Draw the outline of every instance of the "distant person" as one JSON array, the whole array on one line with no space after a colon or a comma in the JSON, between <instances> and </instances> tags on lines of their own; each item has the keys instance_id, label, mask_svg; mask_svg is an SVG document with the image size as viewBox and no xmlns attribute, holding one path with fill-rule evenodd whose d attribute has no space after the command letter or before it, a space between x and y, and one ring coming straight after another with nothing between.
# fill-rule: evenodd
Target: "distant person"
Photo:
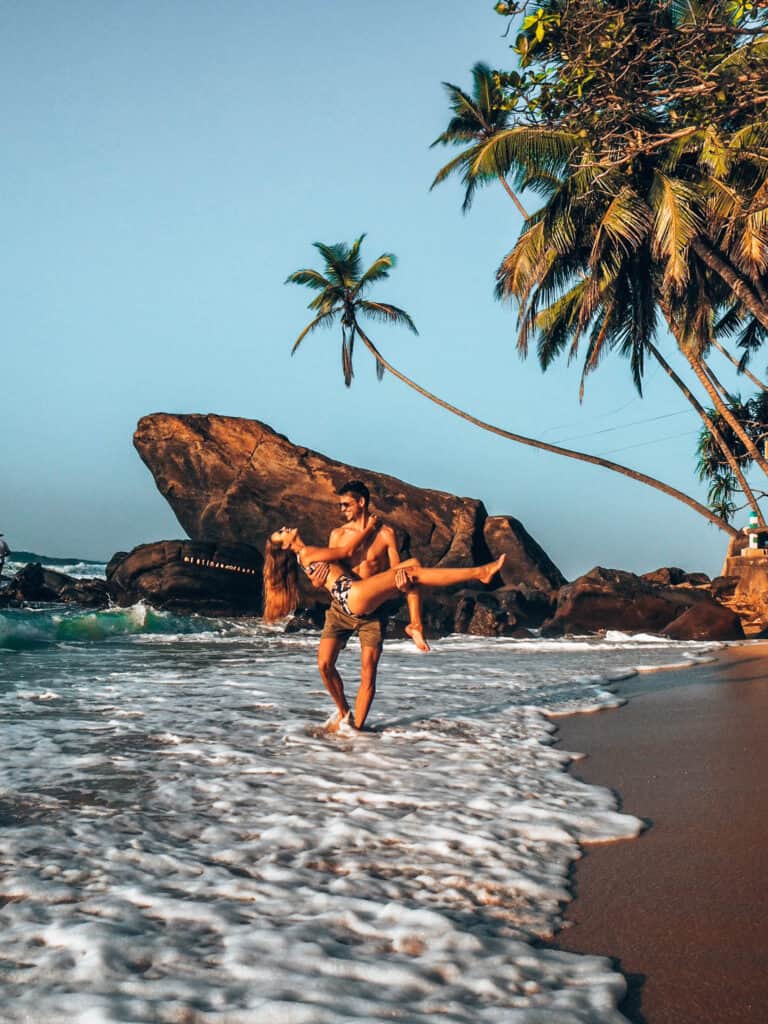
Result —
<instances>
[{"instance_id":1,"label":"distant person","mask_svg":"<svg viewBox=\"0 0 768 1024\"><path fill-rule=\"evenodd\" d=\"M363 579L350 577L342 563L352 557L360 539L354 537L346 544L331 549L306 545L296 528L283 527L270 535L266 546L264 572L264 620L273 623L296 609L299 600L298 573L299 568L311 576L318 562L329 562L329 567L324 587L345 614L352 616L368 616L377 610L383 603L414 586L443 587L472 580L488 584L501 567L505 556L485 565L466 568L425 568L415 559L408 559L397 566ZM359 729L364 723L353 718L343 694L328 689L342 720ZM363 539L373 534L377 527L376 516L370 516Z\"/></svg>"},{"instance_id":2,"label":"distant person","mask_svg":"<svg viewBox=\"0 0 768 1024\"><path fill-rule=\"evenodd\" d=\"M6 558L12 552L3 538L4 534L0 533L0 576L2 576L3 571Z\"/></svg>"}]
</instances>

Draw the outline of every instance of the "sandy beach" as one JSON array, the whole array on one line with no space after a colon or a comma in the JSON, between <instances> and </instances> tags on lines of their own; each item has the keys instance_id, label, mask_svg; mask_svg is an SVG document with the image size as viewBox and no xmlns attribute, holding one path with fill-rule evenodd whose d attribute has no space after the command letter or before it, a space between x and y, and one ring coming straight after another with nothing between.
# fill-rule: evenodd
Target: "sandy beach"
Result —
<instances>
[{"instance_id":1,"label":"sandy beach","mask_svg":"<svg viewBox=\"0 0 768 1024\"><path fill-rule=\"evenodd\" d=\"M764 1024L768 1016L768 913L765 870L768 863L768 796L766 734L768 715L768 644L724 649L715 663L684 670L637 676L618 685L618 693L629 702L619 709L565 718L559 722L559 747L588 755L571 767L580 779L612 788L620 795L622 809L647 821L650 827L636 840L591 846L574 870L575 901L568 906L567 923L552 943L556 948L611 956L628 979L629 991L621 1009L636 1024Z\"/></svg>"}]
</instances>

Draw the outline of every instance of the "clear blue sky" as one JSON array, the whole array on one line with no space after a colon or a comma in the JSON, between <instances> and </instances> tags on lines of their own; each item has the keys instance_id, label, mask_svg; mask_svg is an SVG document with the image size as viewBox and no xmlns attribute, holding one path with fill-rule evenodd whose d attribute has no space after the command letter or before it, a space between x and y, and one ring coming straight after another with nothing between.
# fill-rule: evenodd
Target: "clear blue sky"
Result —
<instances>
[{"instance_id":1,"label":"clear blue sky","mask_svg":"<svg viewBox=\"0 0 768 1024\"><path fill-rule=\"evenodd\" d=\"M583 406L578 403L578 369L561 366L545 374L515 354L515 314L492 299L495 267L517 238L520 218L499 187L480 192L469 216L461 216L459 182L428 192L433 175L452 152L427 148L448 119L442 79L467 85L474 61L509 66L508 40L489 0L271 3L203 0L54 2L5 3L0 14L3 161L1 282L3 381L0 408L0 528L13 548L99 558L146 541L182 534L130 443L137 419L152 411L214 413L258 418L304 446L423 485L483 499L490 512L518 516L569 577L598 564L644 571L666 563L717 573L728 538L677 503L617 476L487 436L431 405L391 378L378 385L367 353L360 351L354 387L342 386L337 335L315 333L291 360L291 343L309 317L304 289L282 285L287 273L314 260L311 242L347 240L367 231L365 257L394 250L400 266L376 294L411 311L421 335L377 327L374 335L395 365L442 397L508 429L580 447L634 466L701 496L692 467L697 420L661 374L650 372L644 401L635 396L625 365L610 359L590 380Z\"/></svg>"}]
</instances>

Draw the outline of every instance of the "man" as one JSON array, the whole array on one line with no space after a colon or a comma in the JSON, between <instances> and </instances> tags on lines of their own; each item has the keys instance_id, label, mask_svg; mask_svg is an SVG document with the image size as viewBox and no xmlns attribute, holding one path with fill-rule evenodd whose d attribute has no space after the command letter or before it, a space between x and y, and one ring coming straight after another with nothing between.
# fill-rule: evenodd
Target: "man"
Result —
<instances>
[{"instance_id":1,"label":"man","mask_svg":"<svg viewBox=\"0 0 768 1024\"><path fill-rule=\"evenodd\" d=\"M3 538L4 534L0 533L0 577L2 574L6 558L11 553L9 547Z\"/></svg>"},{"instance_id":2,"label":"man","mask_svg":"<svg viewBox=\"0 0 768 1024\"><path fill-rule=\"evenodd\" d=\"M327 613L318 651L318 666L322 680L338 709L340 720L350 714L343 683L336 667L338 657L351 635L357 632L361 647L360 683L355 701L352 724L359 729L363 727L375 695L376 674L383 643L383 624L381 615L355 616L346 613L333 601ZM374 534L366 538L357 549L347 568L362 579L398 565L401 561L394 532L390 526L382 524ZM338 488L339 507L344 523L330 533L328 547L334 547L349 542L351 535L363 533L369 521L369 490L363 482L352 479ZM422 651L429 649L423 637L418 596L410 587L407 571L403 570L397 584L407 595L412 619L408 632ZM321 587L328 570L326 565L316 570L312 577L313 584Z\"/></svg>"}]
</instances>

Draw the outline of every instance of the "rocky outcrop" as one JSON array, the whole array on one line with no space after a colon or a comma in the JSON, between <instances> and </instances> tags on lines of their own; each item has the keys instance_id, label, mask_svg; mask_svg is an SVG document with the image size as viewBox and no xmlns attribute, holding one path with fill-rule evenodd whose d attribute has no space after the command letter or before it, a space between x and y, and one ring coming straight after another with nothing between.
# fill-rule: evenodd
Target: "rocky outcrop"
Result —
<instances>
[{"instance_id":1,"label":"rocky outcrop","mask_svg":"<svg viewBox=\"0 0 768 1024\"><path fill-rule=\"evenodd\" d=\"M686 610L664 628L663 635L671 639L680 640L738 640L744 638L744 630L739 617L735 612L713 600L698 602Z\"/></svg>"},{"instance_id":2,"label":"rocky outcrop","mask_svg":"<svg viewBox=\"0 0 768 1024\"><path fill-rule=\"evenodd\" d=\"M223 416L154 414L140 420L134 438L135 446L185 531L195 541L233 545L246 544L262 551L267 536L281 524L296 525L307 539L324 543L331 529L339 525L336 488L348 479L362 478L369 487L376 512L395 529L402 553L410 553L430 565L457 566L485 561L490 557L482 530L488 514L480 501L413 486L386 475L341 463L309 449L296 445L258 421Z\"/></svg>"},{"instance_id":3,"label":"rocky outcrop","mask_svg":"<svg viewBox=\"0 0 768 1024\"><path fill-rule=\"evenodd\" d=\"M305 537L321 544L339 523L337 488L349 479L363 479L372 493L372 505L383 520L394 528L402 557L415 556L428 565L459 566L482 563L506 552L503 593L479 600L480 585L468 587L460 600L455 594L425 594L425 621L433 636L461 630L505 636L528 625L539 626L551 609L551 595L566 581L556 566L516 518L488 515L481 501L413 486L393 477L341 463L290 441L258 421L219 416L153 414L140 420L134 438L135 446L186 532L197 543L261 551L268 535L280 524L296 525ZM116 600L127 603L142 597L162 607L185 608L204 598L208 582L216 583L216 575L199 580L179 566L179 550L155 545L119 559L119 570L108 566L108 578ZM303 606L294 624L316 621L328 597L303 583ZM396 635L404 623L404 609L392 606L392 628ZM216 605L223 597L218 589L210 597Z\"/></svg>"},{"instance_id":4,"label":"rocky outcrop","mask_svg":"<svg viewBox=\"0 0 768 1024\"><path fill-rule=\"evenodd\" d=\"M768 626L768 552L762 549L750 550L745 543L749 539L744 535L744 543L741 548L741 554L733 554L726 558L724 569L724 576L713 582L713 587L718 582L721 600L740 616L749 636L763 635ZM736 542L741 539L737 537L730 547L737 547ZM727 585L730 584L730 593Z\"/></svg>"},{"instance_id":5,"label":"rocky outcrop","mask_svg":"<svg viewBox=\"0 0 768 1024\"><path fill-rule=\"evenodd\" d=\"M30 602L53 603L70 603L91 608L105 608L109 602L106 583L102 579L88 578L75 578L57 571L43 568L40 563L29 563L20 570L0 592L0 606L17 606Z\"/></svg>"},{"instance_id":6,"label":"rocky outcrop","mask_svg":"<svg viewBox=\"0 0 768 1024\"><path fill-rule=\"evenodd\" d=\"M114 556L107 567L107 588L112 599L117 605L125 607L144 599L155 607L180 613L197 613L207 615L255 615L261 612L261 573L263 561L259 551L245 545L234 546L177 541L161 541L139 546L129 553Z\"/></svg>"},{"instance_id":7,"label":"rocky outcrop","mask_svg":"<svg viewBox=\"0 0 768 1024\"><path fill-rule=\"evenodd\" d=\"M641 578L651 583L668 586L705 586L710 583L710 579L705 573L689 573L678 567L663 567L653 571L642 574Z\"/></svg>"},{"instance_id":8,"label":"rocky outcrop","mask_svg":"<svg viewBox=\"0 0 768 1024\"><path fill-rule=\"evenodd\" d=\"M395 530L402 556L415 555L426 564L448 566L475 564L506 553L502 587L494 591L474 585L449 593L425 593L424 621L432 636L458 631L486 635L525 635L528 629L542 627L547 636L612 629L661 633L669 627L680 633L730 635L737 630L705 587L708 578L672 567L641 576L598 568L569 585L557 567L519 521L509 516L488 516L481 501L412 486L393 477L344 464L293 443L259 421L212 415L175 415L158 413L141 419L133 443L192 541L193 548L221 561L240 559L255 571L266 537L280 524L296 525L307 539L321 544L338 523L337 488L348 479L363 479L371 490L373 507ZM233 576L186 562L182 541L141 547L108 570L111 593L124 604L142 597L162 607L233 614L258 612L258 588L233 581ZM305 586L303 606L290 628L319 622L328 596ZM403 604L391 606L391 633L399 635L407 618ZM696 605L696 615L683 616Z\"/></svg>"},{"instance_id":9,"label":"rocky outcrop","mask_svg":"<svg viewBox=\"0 0 768 1024\"><path fill-rule=\"evenodd\" d=\"M486 544L495 557L506 553L506 560L501 572L504 584L514 586L524 586L548 593L557 590L566 583L564 576L542 548L528 533L520 521L508 516L490 516L484 522L483 533Z\"/></svg>"},{"instance_id":10,"label":"rocky outcrop","mask_svg":"<svg viewBox=\"0 0 768 1024\"><path fill-rule=\"evenodd\" d=\"M673 629L677 638L692 639L686 632L696 632L696 639L730 640L744 637L737 615L733 616L713 598L708 591L687 586L660 586L629 572L597 567L559 590L555 614L543 624L542 635L559 636L569 633L594 633L609 629L631 632L644 632L669 635L666 631ZM691 609L696 609L696 614L682 618Z\"/></svg>"}]
</instances>

